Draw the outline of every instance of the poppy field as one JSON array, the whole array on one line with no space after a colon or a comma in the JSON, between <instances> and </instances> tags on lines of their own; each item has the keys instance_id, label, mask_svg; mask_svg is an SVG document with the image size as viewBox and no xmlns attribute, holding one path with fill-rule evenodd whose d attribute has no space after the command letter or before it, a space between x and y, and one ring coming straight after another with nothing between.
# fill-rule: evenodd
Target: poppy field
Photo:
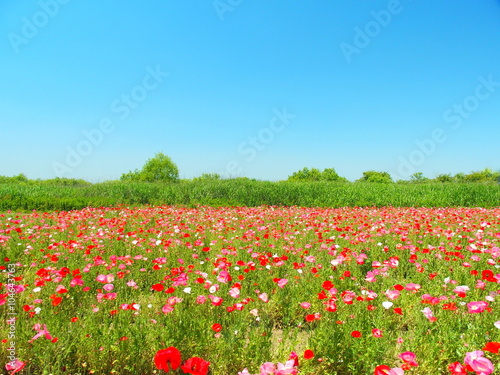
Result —
<instances>
[{"instance_id":1,"label":"poppy field","mask_svg":"<svg viewBox=\"0 0 500 375\"><path fill-rule=\"evenodd\" d=\"M217 207L144 206L137 208L118 206L55 212L0 213L0 330L0 361L4 374L235 374L241 375L332 374L455 374L493 375L500 367L500 208L433 208L361 207L335 208L262 206L258 207Z\"/></svg>"}]
</instances>

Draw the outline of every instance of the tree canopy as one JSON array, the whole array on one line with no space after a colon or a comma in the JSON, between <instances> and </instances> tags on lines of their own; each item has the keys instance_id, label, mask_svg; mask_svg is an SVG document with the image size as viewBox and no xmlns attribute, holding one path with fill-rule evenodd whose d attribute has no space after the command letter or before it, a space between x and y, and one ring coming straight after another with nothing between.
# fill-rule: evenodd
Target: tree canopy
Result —
<instances>
[{"instance_id":1,"label":"tree canopy","mask_svg":"<svg viewBox=\"0 0 500 375\"><path fill-rule=\"evenodd\" d=\"M179 173L177 165L171 160L171 158L162 153L158 153L152 158L148 159L144 166L139 170L131 171L122 175L120 179L123 181L152 182L179 182Z\"/></svg>"},{"instance_id":2,"label":"tree canopy","mask_svg":"<svg viewBox=\"0 0 500 375\"><path fill-rule=\"evenodd\" d=\"M332 168L325 168L322 172L318 169L314 168L310 169L306 167L294 173L288 177L288 181L328 181L347 182L346 179L338 175L336 171Z\"/></svg>"}]
</instances>

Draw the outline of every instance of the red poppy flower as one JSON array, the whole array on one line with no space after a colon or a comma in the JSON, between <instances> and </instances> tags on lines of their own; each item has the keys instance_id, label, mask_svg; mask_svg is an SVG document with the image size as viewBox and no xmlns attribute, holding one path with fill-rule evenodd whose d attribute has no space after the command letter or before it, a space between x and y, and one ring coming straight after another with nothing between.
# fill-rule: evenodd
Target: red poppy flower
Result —
<instances>
[{"instance_id":1,"label":"red poppy flower","mask_svg":"<svg viewBox=\"0 0 500 375\"><path fill-rule=\"evenodd\" d=\"M194 375L206 375L208 374L210 362L206 361L201 358L197 357L193 357L189 359L180 367L186 373Z\"/></svg>"},{"instance_id":2,"label":"red poppy flower","mask_svg":"<svg viewBox=\"0 0 500 375\"><path fill-rule=\"evenodd\" d=\"M154 358L155 366L159 369L164 369L167 373L170 369L174 370L180 366L181 360L181 353L176 347L170 347L165 349L159 350L156 354Z\"/></svg>"},{"instance_id":3,"label":"red poppy flower","mask_svg":"<svg viewBox=\"0 0 500 375\"><path fill-rule=\"evenodd\" d=\"M352 331L351 336L355 338L358 338L362 336L361 332L357 331Z\"/></svg>"},{"instance_id":4,"label":"red poppy flower","mask_svg":"<svg viewBox=\"0 0 500 375\"><path fill-rule=\"evenodd\" d=\"M306 314L305 320L308 322L313 322L316 318L315 314L308 314L307 316Z\"/></svg>"},{"instance_id":5,"label":"red poppy flower","mask_svg":"<svg viewBox=\"0 0 500 375\"><path fill-rule=\"evenodd\" d=\"M216 332L220 332L222 329L222 325L218 323L216 323L212 325L212 330L214 330Z\"/></svg>"},{"instance_id":6,"label":"red poppy flower","mask_svg":"<svg viewBox=\"0 0 500 375\"><path fill-rule=\"evenodd\" d=\"M454 362L448 366L448 370L454 375L465 375L467 374L467 370L466 367L459 362Z\"/></svg>"},{"instance_id":7,"label":"red poppy flower","mask_svg":"<svg viewBox=\"0 0 500 375\"><path fill-rule=\"evenodd\" d=\"M159 283L158 284L154 284L151 288L152 289L155 291L156 291L160 292L164 290L164 285L163 285Z\"/></svg>"},{"instance_id":8,"label":"red poppy flower","mask_svg":"<svg viewBox=\"0 0 500 375\"><path fill-rule=\"evenodd\" d=\"M500 342L488 342L482 350L491 352L496 354L499 353L500 347Z\"/></svg>"},{"instance_id":9,"label":"red poppy flower","mask_svg":"<svg viewBox=\"0 0 500 375\"><path fill-rule=\"evenodd\" d=\"M389 366L385 365L380 365L376 367L374 371L374 375L388 375L391 370Z\"/></svg>"},{"instance_id":10,"label":"red poppy flower","mask_svg":"<svg viewBox=\"0 0 500 375\"><path fill-rule=\"evenodd\" d=\"M314 358L314 353L313 351L308 349L304 351L304 359L306 359L306 360Z\"/></svg>"},{"instance_id":11,"label":"red poppy flower","mask_svg":"<svg viewBox=\"0 0 500 375\"><path fill-rule=\"evenodd\" d=\"M453 311L458 309L458 308L454 302L450 302L452 303L444 304L442 308L445 310L449 310Z\"/></svg>"},{"instance_id":12,"label":"red poppy flower","mask_svg":"<svg viewBox=\"0 0 500 375\"><path fill-rule=\"evenodd\" d=\"M494 275L494 273L490 270L483 270L482 273L482 280L487 280L491 279Z\"/></svg>"},{"instance_id":13,"label":"red poppy flower","mask_svg":"<svg viewBox=\"0 0 500 375\"><path fill-rule=\"evenodd\" d=\"M52 305L55 306L59 305L62 301L62 298L60 297L55 297L57 296L52 297L52 296L50 297L52 300Z\"/></svg>"},{"instance_id":14,"label":"red poppy flower","mask_svg":"<svg viewBox=\"0 0 500 375\"><path fill-rule=\"evenodd\" d=\"M394 308L394 313L401 315L403 315L403 313L401 308Z\"/></svg>"},{"instance_id":15,"label":"red poppy flower","mask_svg":"<svg viewBox=\"0 0 500 375\"><path fill-rule=\"evenodd\" d=\"M323 289L329 290L333 288L334 287L333 283L329 280L326 280L322 285Z\"/></svg>"}]
</instances>

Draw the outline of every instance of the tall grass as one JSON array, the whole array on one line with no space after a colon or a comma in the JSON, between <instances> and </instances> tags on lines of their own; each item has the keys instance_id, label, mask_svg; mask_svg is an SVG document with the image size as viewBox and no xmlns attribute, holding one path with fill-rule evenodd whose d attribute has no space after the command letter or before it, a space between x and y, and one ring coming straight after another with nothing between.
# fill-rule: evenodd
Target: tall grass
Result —
<instances>
[{"instance_id":1,"label":"tall grass","mask_svg":"<svg viewBox=\"0 0 500 375\"><path fill-rule=\"evenodd\" d=\"M436 183L422 184L335 183L331 182L277 182L242 180L221 180L219 181L186 181L173 184L114 182L74 186L19 184L0 184L0 210L18 210L22 211L35 210L69 210L93 207L124 205L161 205L159 204L193 206L200 205L223 206L258 206L262 205L320 207L368 206L429 207L450 207L454 206L473 207L500 207L500 184L459 183L441 184Z\"/></svg>"}]
</instances>

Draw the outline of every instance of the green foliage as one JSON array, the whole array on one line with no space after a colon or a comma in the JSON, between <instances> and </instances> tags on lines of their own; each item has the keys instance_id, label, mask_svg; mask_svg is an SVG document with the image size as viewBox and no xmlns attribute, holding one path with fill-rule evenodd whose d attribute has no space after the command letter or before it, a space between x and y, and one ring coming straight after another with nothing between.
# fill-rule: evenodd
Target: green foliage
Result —
<instances>
[{"instance_id":1,"label":"green foliage","mask_svg":"<svg viewBox=\"0 0 500 375\"><path fill-rule=\"evenodd\" d=\"M436 182L445 183L453 182L454 181L453 177L449 174L439 174L435 179Z\"/></svg>"},{"instance_id":2,"label":"green foliage","mask_svg":"<svg viewBox=\"0 0 500 375\"><path fill-rule=\"evenodd\" d=\"M11 183L14 184L25 183L29 182L29 180L25 175L21 173L19 175L11 177L4 176L0 176L0 184L7 184Z\"/></svg>"},{"instance_id":3,"label":"green foliage","mask_svg":"<svg viewBox=\"0 0 500 375\"><path fill-rule=\"evenodd\" d=\"M474 171L467 174L461 173L457 173L454 177L449 174L442 174L437 176L433 181L438 182L445 183L449 183L453 182L458 183L500 183L500 171L494 172L490 169L487 168L481 171Z\"/></svg>"},{"instance_id":4,"label":"green foliage","mask_svg":"<svg viewBox=\"0 0 500 375\"><path fill-rule=\"evenodd\" d=\"M155 156L147 161L141 170L131 171L122 175L120 179L123 181L140 182L179 182L179 173L178 168L171 158L161 153L157 153Z\"/></svg>"},{"instance_id":5,"label":"green foliage","mask_svg":"<svg viewBox=\"0 0 500 375\"><path fill-rule=\"evenodd\" d=\"M487 168L482 171L478 171L472 172L471 173L464 176L464 182L482 182L480 183L489 182L498 182L500 178L500 172L494 172Z\"/></svg>"},{"instance_id":6,"label":"green foliage","mask_svg":"<svg viewBox=\"0 0 500 375\"><path fill-rule=\"evenodd\" d=\"M227 180L183 181L176 184L114 181L96 184L75 186L31 184L0 184L0 211L15 210L27 211L34 210L70 210L91 207L126 205L176 205L195 206L199 205L220 206L259 206L263 205L278 206L337 207L355 206L436 207L458 206L467 207L498 207L500 200L500 184L462 183L382 184L329 182L325 181L305 182L283 181L279 182L259 181L242 178Z\"/></svg>"},{"instance_id":7,"label":"green foliage","mask_svg":"<svg viewBox=\"0 0 500 375\"><path fill-rule=\"evenodd\" d=\"M53 179L41 180L37 180L36 183L39 184L45 185L62 186L89 186L92 184L82 179L61 178L57 177Z\"/></svg>"},{"instance_id":8,"label":"green foliage","mask_svg":"<svg viewBox=\"0 0 500 375\"><path fill-rule=\"evenodd\" d=\"M410 178L411 182L415 183L419 183L428 182L429 180L428 178L424 177L422 172L417 172L410 176Z\"/></svg>"},{"instance_id":9,"label":"green foliage","mask_svg":"<svg viewBox=\"0 0 500 375\"><path fill-rule=\"evenodd\" d=\"M306 167L294 173L288 177L288 181L299 181L303 182L308 181L327 181L344 182L348 181L344 178L339 176L333 168L328 168L323 170L323 173L318 169L314 168L310 169Z\"/></svg>"},{"instance_id":10,"label":"green foliage","mask_svg":"<svg viewBox=\"0 0 500 375\"><path fill-rule=\"evenodd\" d=\"M215 173L203 173L201 176L193 178L193 181L209 181L220 180L221 178L221 176L219 174Z\"/></svg>"},{"instance_id":11,"label":"green foliage","mask_svg":"<svg viewBox=\"0 0 500 375\"><path fill-rule=\"evenodd\" d=\"M389 183L393 182L392 178L388 172L368 171L364 172L363 171L363 176L362 178L357 181L359 182L382 183Z\"/></svg>"},{"instance_id":12,"label":"green foliage","mask_svg":"<svg viewBox=\"0 0 500 375\"><path fill-rule=\"evenodd\" d=\"M334 168L327 168L323 170L322 175L322 179L320 180L326 181L345 182L347 182L347 179L338 175Z\"/></svg>"}]
</instances>

